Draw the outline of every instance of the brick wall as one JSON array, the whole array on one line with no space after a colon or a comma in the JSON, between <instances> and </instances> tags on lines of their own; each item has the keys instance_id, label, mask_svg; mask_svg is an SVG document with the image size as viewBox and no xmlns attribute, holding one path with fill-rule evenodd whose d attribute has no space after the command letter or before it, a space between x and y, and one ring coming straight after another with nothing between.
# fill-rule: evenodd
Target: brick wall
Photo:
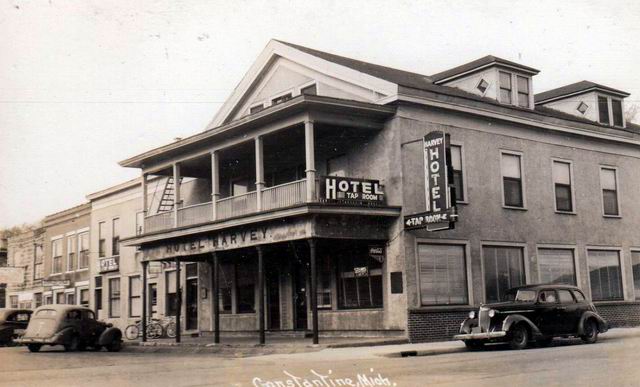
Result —
<instances>
[{"instance_id":1,"label":"brick wall","mask_svg":"<svg viewBox=\"0 0 640 387\"><path fill-rule=\"evenodd\" d=\"M468 316L469 310L441 311L432 311L410 310L408 314L408 329L410 342L415 343L419 342L442 341L450 340L453 336L459 332L461 322Z\"/></svg>"},{"instance_id":2,"label":"brick wall","mask_svg":"<svg viewBox=\"0 0 640 387\"><path fill-rule=\"evenodd\" d=\"M621 327L636 326L640 325L640 302L633 303L600 304L595 305L598 312L609 323L610 327Z\"/></svg>"}]
</instances>

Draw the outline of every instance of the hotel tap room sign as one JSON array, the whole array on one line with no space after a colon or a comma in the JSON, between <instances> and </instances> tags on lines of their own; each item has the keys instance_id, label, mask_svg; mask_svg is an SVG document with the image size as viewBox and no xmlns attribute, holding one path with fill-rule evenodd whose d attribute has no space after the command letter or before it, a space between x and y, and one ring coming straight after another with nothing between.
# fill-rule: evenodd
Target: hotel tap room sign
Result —
<instances>
[{"instance_id":1,"label":"hotel tap room sign","mask_svg":"<svg viewBox=\"0 0 640 387\"><path fill-rule=\"evenodd\" d=\"M321 188L324 193L324 200L328 202L354 202L356 201L364 203L385 203L385 196L383 187L378 180L359 179L353 178L333 176L323 176Z\"/></svg>"},{"instance_id":2,"label":"hotel tap room sign","mask_svg":"<svg viewBox=\"0 0 640 387\"><path fill-rule=\"evenodd\" d=\"M453 180L450 166L449 135L441 131L432 131L423 137L423 153L425 200L425 212L413 215L405 216L405 229L414 229L425 228L429 225L440 225L437 230L452 229L457 216L455 209L455 189L449 185ZM429 231L436 231L435 228Z\"/></svg>"}]
</instances>

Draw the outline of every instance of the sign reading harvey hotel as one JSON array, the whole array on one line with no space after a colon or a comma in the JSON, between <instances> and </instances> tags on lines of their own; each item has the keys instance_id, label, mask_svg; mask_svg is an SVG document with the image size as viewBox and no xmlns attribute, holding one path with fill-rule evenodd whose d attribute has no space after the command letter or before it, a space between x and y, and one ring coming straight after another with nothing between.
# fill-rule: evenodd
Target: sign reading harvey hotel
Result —
<instances>
[{"instance_id":1,"label":"sign reading harvey hotel","mask_svg":"<svg viewBox=\"0 0 640 387\"><path fill-rule=\"evenodd\" d=\"M405 228L409 229L418 228L423 228L431 224L448 224L443 229L452 227L455 220L455 207L451 205L451 198L455 193L450 191L449 183L448 148L448 136L442 131L433 131L424 136L423 141L424 172L425 192L425 203L426 211L415 215L405 216Z\"/></svg>"}]
</instances>

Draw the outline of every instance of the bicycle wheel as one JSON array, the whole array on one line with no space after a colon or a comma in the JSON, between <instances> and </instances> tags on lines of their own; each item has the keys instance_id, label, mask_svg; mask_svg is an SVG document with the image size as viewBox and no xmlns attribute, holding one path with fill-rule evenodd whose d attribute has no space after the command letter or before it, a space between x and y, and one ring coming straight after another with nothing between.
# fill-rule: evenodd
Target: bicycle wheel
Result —
<instances>
[{"instance_id":1,"label":"bicycle wheel","mask_svg":"<svg viewBox=\"0 0 640 387\"><path fill-rule=\"evenodd\" d=\"M171 323L168 323L165 329L165 330L167 337L171 338L175 338L176 336L176 324L173 322L169 322Z\"/></svg>"},{"instance_id":2,"label":"bicycle wheel","mask_svg":"<svg viewBox=\"0 0 640 387\"><path fill-rule=\"evenodd\" d=\"M134 340L138 338L140 333L140 328L136 325L133 324L128 326L125 329L125 337L130 340Z\"/></svg>"},{"instance_id":3,"label":"bicycle wheel","mask_svg":"<svg viewBox=\"0 0 640 387\"><path fill-rule=\"evenodd\" d=\"M147 337L152 339L159 338L161 337L163 333L163 329L161 325L157 323L150 323L147 327Z\"/></svg>"}]
</instances>

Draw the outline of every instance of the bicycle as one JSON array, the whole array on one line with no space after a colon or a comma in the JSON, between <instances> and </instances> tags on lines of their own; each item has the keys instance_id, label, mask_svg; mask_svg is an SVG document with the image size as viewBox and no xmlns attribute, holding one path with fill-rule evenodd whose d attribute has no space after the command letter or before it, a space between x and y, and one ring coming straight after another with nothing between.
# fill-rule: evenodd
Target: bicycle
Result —
<instances>
[{"instance_id":1,"label":"bicycle","mask_svg":"<svg viewBox=\"0 0 640 387\"><path fill-rule=\"evenodd\" d=\"M167 317L160 321L160 323L163 329L165 335L170 338L175 338L177 334L176 333L176 326L175 319L172 317Z\"/></svg>"},{"instance_id":2,"label":"bicycle","mask_svg":"<svg viewBox=\"0 0 640 387\"><path fill-rule=\"evenodd\" d=\"M147 334L147 338L153 339L162 337L164 330L162 326L159 322L160 320L153 318L147 325L146 330ZM137 320L135 323L130 325L125 328L125 337L130 340L134 340L138 338L142 335L142 320Z\"/></svg>"}]
</instances>

